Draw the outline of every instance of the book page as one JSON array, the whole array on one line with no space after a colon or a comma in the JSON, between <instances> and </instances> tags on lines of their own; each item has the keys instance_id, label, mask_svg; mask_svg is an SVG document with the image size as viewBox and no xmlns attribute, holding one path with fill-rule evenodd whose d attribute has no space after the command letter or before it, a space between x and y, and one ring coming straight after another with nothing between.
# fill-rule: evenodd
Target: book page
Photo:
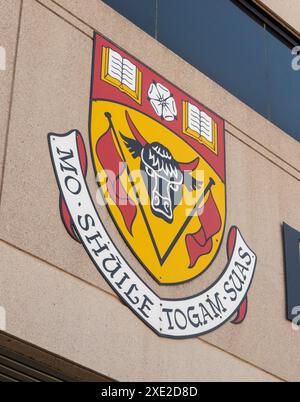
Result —
<instances>
[{"instance_id":1,"label":"book page","mask_svg":"<svg viewBox=\"0 0 300 402\"><path fill-rule=\"evenodd\" d=\"M206 140L212 143L213 143L213 120L208 114L203 111L201 111L195 106L189 103L188 104L188 127L195 132L199 134L199 136L203 136Z\"/></svg>"},{"instance_id":2,"label":"book page","mask_svg":"<svg viewBox=\"0 0 300 402\"><path fill-rule=\"evenodd\" d=\"M121 83L122 81L123 61L122 57L120 54L113 50L109 48L108 67L108 74L112 77L116 79Z\"/></svg>"},{"instance_id":3,"label":"book page","mask_svg":"<svg viewBox=\"0 0 300 402\"><path fill-rule=\"evenodd\" d=\"M132 91L136 91L136 81L137 71L137 67L128 60L126 59L123 60L122 77L122 83L132 90Z\"/></svg>"},{"instance_id":4,"label":"book page","mask_svg":"<svg viewBox=\"0 0 300 402\"><path fill-rule=\"evenodd\" d=\"M201 111L200 116L201 131L201 135L205 138L210 142L212 143L213 141L213 122L212 118L205 113L206 112Z\"/></svg>"},{"instance_id":5,"label":"book page","mask_svg":"<svg viewBox=\"0 0 300 402\"><path fill-rule=\"evenodd\" d=\"M200 113L199 109L195 106L189 103L188 104L188 127L192 130L198 133L200 137L201 126Z\"/></svg>"}]
</instances>

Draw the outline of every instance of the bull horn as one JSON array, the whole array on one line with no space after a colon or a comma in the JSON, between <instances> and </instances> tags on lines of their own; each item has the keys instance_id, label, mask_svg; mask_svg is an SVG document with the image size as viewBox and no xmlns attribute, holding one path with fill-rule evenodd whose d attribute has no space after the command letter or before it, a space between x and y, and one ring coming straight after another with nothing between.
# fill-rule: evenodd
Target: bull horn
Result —
<instances>
[{"instance_id":1,"label":"bull horn","mask_svg":"<svg viewBox=\"0 0 300 402\"><path fill-rule=\"evenodd\" d=\"M179 162L179 165L180 169L182 172L187 171L194 171L198 165L199 163L199 157L197 157L197 158L190 162L184 163Z\"/></svg>"},{"instance_id":2,"label":"bull horn","mask_svg":"<svg viewBox=\"0 0 300 402\"><path fill-rule=\"evenodd\" d=\"M147 143L147 142L142 136L137 129L130 117L128 112L126 111L125 110L126 119L129 127L134 136L139 143L144 147Z\"/></svg>"}]
</instances>

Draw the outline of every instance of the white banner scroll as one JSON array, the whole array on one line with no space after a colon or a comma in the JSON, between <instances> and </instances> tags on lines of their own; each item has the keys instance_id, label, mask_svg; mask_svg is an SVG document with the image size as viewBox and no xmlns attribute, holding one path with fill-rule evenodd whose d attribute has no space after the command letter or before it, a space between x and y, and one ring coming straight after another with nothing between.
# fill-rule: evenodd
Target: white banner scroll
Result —
<instances>
[{"instance_id":1,"label":"white banner scroll","mask_svg":"<svg viewBox=\"0 0 300 402\"><path fill-rule=\"evenodd\" d=\"M87 186L84 173L81 166L81 156L78 147L78 139L83 143L81 135L78 131L72 131L64 135L49 134L48 139L53 164L59 189L72 220L73 227L82 244L98 270L109 284L125 303L150 327L159 335L174 338L181 338L192 337L205 334L221 326L235 314L244 300L251 285L254 274L256 262L256 256L247 245L236 227L231 229L232 239L231 256L224 271L218 279L211 287L200 293L187 298L179 299L160 298L137 274L124 258L107 232L98 214Z\"/></svg>"}]
</instances>

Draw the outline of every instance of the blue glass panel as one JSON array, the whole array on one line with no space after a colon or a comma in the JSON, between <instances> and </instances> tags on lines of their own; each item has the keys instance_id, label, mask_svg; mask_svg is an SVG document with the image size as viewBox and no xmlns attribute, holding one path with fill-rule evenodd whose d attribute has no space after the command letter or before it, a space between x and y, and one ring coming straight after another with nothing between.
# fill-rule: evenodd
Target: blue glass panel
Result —
<instances>
[{"instance_id":1,"label":"blue glass panel","mask_svg":"<svg viewBox=\"0 0 300 402\"><path fill-rule=\"evenodd\" d=\"M271 121L285 131L293 136L296 140L300 141L300 70L296 71L292 69L292 58L291 49L270 32L266 31L268 54L268 66L270 87Z\"/></svg>"},{"instance_id":2,"label":"blue glass panel","mask_svg":"<svg viewBox=\"0 0 300 402\"><path fill-rule=\"evenodd\" d=\"M156 0L103 0L106 4L110 6L118 12L134 23L150 35L155 36Z\"/></svg>"},{"instance_id":3,"label":"blue glass panel","mask_svg":"<svg viewBox=\"0 0 300 402\"><path fill-rule=\"evenodd\" d=\"M266 54L264 40L264 27L229 0L158 0L158 40L164 44L197 68L264 116L268 115L267 85L266 76Z\"/></svg>"}]
</instances>

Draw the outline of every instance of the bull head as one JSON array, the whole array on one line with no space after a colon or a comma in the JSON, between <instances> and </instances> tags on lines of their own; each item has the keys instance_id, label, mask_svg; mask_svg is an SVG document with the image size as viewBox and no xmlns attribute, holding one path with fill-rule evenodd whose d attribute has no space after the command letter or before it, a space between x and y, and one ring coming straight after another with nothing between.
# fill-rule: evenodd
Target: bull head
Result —
<instances>
[{"instance_id":1,"label":"bull head","mask_svg":"<svg viewBox=\"0 0 300 402\"><path fill-rule=\"evenodd\" d=\"M198 166L199 158L189 163L181 163L175 160L172 154L165 146L158 142L147 143L138 131L126 110L126 119L135 139L128 138L120 133L125 143L133 158L141 158L140 169L144 182L148 190L151 204L151 210L154 215L165 220L167 223L172 223L174 216L174 210L180 202L182 198L182 185L185 184L189 191L195 190L202 184L190 176L190 180L184 183L184 172L188 171L191 172Z\"/></svg>"}]
</instances>

